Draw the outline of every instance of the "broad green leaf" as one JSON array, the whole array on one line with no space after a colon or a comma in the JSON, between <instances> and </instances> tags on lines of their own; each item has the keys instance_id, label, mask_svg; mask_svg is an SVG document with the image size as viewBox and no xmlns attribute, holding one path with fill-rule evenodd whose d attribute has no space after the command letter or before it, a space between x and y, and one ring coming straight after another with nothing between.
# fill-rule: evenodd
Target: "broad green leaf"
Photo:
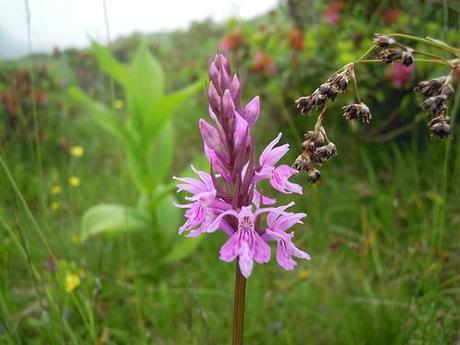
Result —
<instances>
[{"instance_id":1,"label":"broad green leaf","mask_svg":"<svg viewBox=\"0 0 460 345\"><path fill-rule=\"evenodd\" d=\"M153 112L149 113L145 123L146 135L148 139L152 138L156 135L163 125L165 123L170 120L175 111L194 93L198 91L203 85L201 81L198 81L193 84L182 89L165 95L157 102Z\"/></svg>"},{"instance_id":2,"label":"broad green leaf","mask_svg":"<svg viewBox=\"0 0 460 345\"><path fill-rule=\"evenodd\" d=\"M132 140L124 125L114 112L105 105L93 100L85 94L82 90L77 87L70 87L68 91L71 98L75 101L84 106L88 113L98 125L111 134L126 145L132 145Z\"/></svg>"},{"instance_id":3,"label":"broad green leaf","mask_svg":"<svg viewBox=\"0 0 460 345\"><path fill-rule=\"evenodd\" d=\"M156 212L156 227L155 231L158 239L161 244L162 248L167 248L176 237L181 222L183 218L183 210L173 206L176 201L174 195L170 194L162 199L157 205L155 212Z\"/></svg>"},{"instance_id":4,"label":"broad green leaf","mask_svg":"<svg viewBox=\"0 0 460 345\"><path fill-rule=\"evenodd\" d=\"M95 55L99 63L100 68L114 79L120 83L126 85L128 78L128 72L126 67L115 59L112 54L109 48L103 46L93 41L92 46L92 51Z\"/></svg>"},{"instance_id":5,"label":"broad green leaf","mask_svg":"<svg viewBox=\"0 0 460 345\"><path fill-rule=\"evenodd\" d=\"M155 185L152 176L150 176L148 167L145 158L138 153L142 150L135 148L127 151L128 161L128 168L132 178L139 190L143 192L143 194L148 195L151 191L155 189Z\"/></svg>"},{"instance_id":6,"label":"broad green leaf","mask_svg":"<svg viewBox=\"0 0 460 345\"><path fill-rule=\"evenodd\" d=\"M99 204L88 209L83 216L81 232L81 240L84 241L91 236L102 233L114 233L131 231L150 230L152 226L149 215L131 207L119 204Z\"/></svg>"},{"instance_id":7,"label":"broad green leaf","mask_svg":"<svg viewBox=\"0 0 460 345\"><path fill-rule=\"evenodd\" d=\"M178 235L178 229L184 219L183 214L184 209L180 209L174 206L175 198L173 195L169 194L160 202L157 208L157 230L161 237L161 242L164 246L168 246L169 250L164 259L164 263L171 263L176 262L184 258L194 252L200 242L200 238L186 238L188 237Z\"/></svg>"},{"instance_id":8,"label":"broad green leaf","mask_svg":"<svg viewBox=\"0 0 460 345\"><path fill-rule=\"evenodd\" d=\"M155 185L162 183L171 167L174 156L175 136L175 132L171 122L167 122L150 147L150 154L146 157L149 167L150 175L154 181Z\"/></svg>"},{"instance_id":9,"label":"broad green leaf","mask_svg":"<svg viewBox=\"0 0 460 345\"><path fill-rule=\"evenodd\" d=\"M155 103L162 99L164 87L164 77L162 69L159 63L150 53L146 44L144 43L139 46L136 52L134 59L129 70L130 74L130 78L127 90L129 96L133 103L134 111L131 120L139 130L143 129L147 118L154 115L154 111Z\"/></svg>"},{"instance_id":10,"label":"broad green leaf","mask_svg":"<svg viewBox=\"0 0 460 345\"><path fill-rule=\"evenodd\" d=\"M194 252L195 252L203 237L188 238L190 237L181 236L176 239L170 252L164 257L163 262L164 264L170 263L174 263L180 261Z\"/></svg>"}]
</instances>

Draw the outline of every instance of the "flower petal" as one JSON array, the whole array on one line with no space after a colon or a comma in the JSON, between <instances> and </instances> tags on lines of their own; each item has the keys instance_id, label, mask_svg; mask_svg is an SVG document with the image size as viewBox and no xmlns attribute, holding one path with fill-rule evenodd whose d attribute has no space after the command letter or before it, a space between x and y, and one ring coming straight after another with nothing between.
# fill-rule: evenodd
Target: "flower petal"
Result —
<instances>
[{"instance_id":1,"label":"flower petal","mask_svg":"<svg viewBox=\"0 0 460 345\"><path fill-rule=\"evenodd\" d=\"M243 116L250 126L254 126L254 125L258 119L260 112L260 101L259 96L256 96L246 105L244 109Z\"/></svg>"}]
</instances>

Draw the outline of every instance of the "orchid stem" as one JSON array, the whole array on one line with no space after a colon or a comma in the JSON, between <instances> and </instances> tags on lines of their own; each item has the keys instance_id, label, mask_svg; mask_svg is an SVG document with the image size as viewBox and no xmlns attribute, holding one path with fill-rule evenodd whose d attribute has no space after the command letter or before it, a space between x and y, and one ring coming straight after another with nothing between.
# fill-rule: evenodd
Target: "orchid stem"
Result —
<instances>
[{"instance_id":1,"label":"orchid stem","mask_svg":"<svg viewBox=\"0 0 460 345\"><path fill-rule=\"evenodd\" d=\"M246 279L242 274L240 270L238 260L236 264L235 279L235 284L234 307L233 334L232 341L232 345L243 345L244 316L245 308L245 301Z\"/></svg>"}]
</instances>

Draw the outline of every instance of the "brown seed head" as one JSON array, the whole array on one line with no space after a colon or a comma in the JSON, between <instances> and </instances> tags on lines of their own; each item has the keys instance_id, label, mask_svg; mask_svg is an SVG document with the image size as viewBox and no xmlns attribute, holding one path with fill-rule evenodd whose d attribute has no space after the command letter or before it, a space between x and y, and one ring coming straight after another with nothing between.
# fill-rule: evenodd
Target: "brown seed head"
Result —
<instances>
[{"instance_id":1,"label":"brown seed head","mask_svg":"<svg viewBox=\"0 0 460 345\"><path fill-rule=\"evenodd\" d=\"M379 55L381 61L385 63L392 63L396 61L401 59L403 53L401 49L396 49L388 48L382 50Z\"/></svg>"},{"instance_id":2,"label":"brown seed head","mask_svg":"<svg viewBox=\"0 0 460 345\"><path fill-rule=\"evenodd\" d=\"M358 103L356 104L351 104L343 107L344 112L343 117L344 117L349 121L359 120L364 124L369 124L370 121L372 117L372 115L368 107L363 103Z\"/></svg>"},{"instance_id":3,"label":"brown seed head","mask_svg":"<svg viewBox=\"0 0 460 345\"><path fill-rule=\"evenodd\" d=\"M310 170L309 169L307 178L309 183L314 184L318 182L321 178L321 174L319 170L314 168Z\"/></svg>"},{"instance_id":4,"label":"brown seed head","mask_svg":"<svg viewBox=\"0 0 460 345\"><path fill-rule=\"evenodd\" d=\"M376 34L374 40L373 39L374 44L382 48L386 48L395 43L397 42L391 37L386 35L378 34Z\"/></svg>"}]
</instances>

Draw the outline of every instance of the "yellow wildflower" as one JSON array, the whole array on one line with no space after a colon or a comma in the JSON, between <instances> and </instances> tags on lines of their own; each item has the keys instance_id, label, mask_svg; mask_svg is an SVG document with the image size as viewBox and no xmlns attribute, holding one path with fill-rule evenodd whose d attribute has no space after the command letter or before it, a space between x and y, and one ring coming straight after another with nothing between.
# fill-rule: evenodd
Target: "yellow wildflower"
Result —
<instances>
[{"instance_id":1,"label":"yellow wildflower","mask_svg":"<svg viewBox=\"0 0 460 345\"><path fill-rule=\"evenodd\" d=\"M73 187L78 187L80 184L80 180L79 178L75 176L71 176L68 181L69 185Z\"/></svg>"},{"instance_id":2,"label":"yellow wildflower","mask_svg":"<svg viewBox=\"0 0 460 345\"><path fill-rule=\"evenodd\" d=\"M62 191L62 187L59 185L55 185L51 187L50 191L52 195L56 195L61 193Z\"/></svg>"},{"instance_id":3,"label":"yellow wildflower","mask_svg":"<svg viewBox=\"0 0 460 345\"><path fill-rule=\"evenodd\" d=\"M75 157L80 157L84 155L84 148L82 146L76 145L78 146L72 146L70 149L70 154Z\"/></svg>"},{"instance_id":4,"label":"yellow wildflower","mask_svg":"<svg viewBox=\"0 0 460 345\"><path fill-rule=\"evenodd\" d=\"M113 101L113 105L112 103L114 109L118 110L123 108L124 104L123 100L117 99Z\"/></svg>"},{"instance_id":5,"label":"yellow wildflower","mask_svg":"<svg viewBox=\"0 0 460 345\"><path fill-rule=\"evenodd\" d=\"M300 270L298 273L298 277L301 279L308 279L310 275L310 272L307 270Z\"/></svg>"},{"instance_id":6,"label":"yellow wildflower","mask_svg":"<svg viewBox=\"0 0 460 345\"><path fill-rule=\"evenodd\" d=\"M69 293L73 291L80 285L81 281L81 280L78 274L70 273L68 272L65 277L65 291Z\"/></svg>"},{"instance_id":7,"label":"yellow wildflower","mask_svg":"<svg viewBox=\"0 0 460 345\"><path fill-rule=\"evenodd\" d=\"M56 201L52 201L50 204L50 208L52 211L56 211L60 208L60 204Z\"/></svg>"},{"instance_id":8,"label":"yellow wildflower","mask_svg":"<svg viewBox=\"0 0 460 345\"><path fill-rule=\"evenodd\" d=\"M80 243L80 239L78 235L77 234L73 234L71 237L71 241L76 244Z\"/></svg>"}]
</instances>

